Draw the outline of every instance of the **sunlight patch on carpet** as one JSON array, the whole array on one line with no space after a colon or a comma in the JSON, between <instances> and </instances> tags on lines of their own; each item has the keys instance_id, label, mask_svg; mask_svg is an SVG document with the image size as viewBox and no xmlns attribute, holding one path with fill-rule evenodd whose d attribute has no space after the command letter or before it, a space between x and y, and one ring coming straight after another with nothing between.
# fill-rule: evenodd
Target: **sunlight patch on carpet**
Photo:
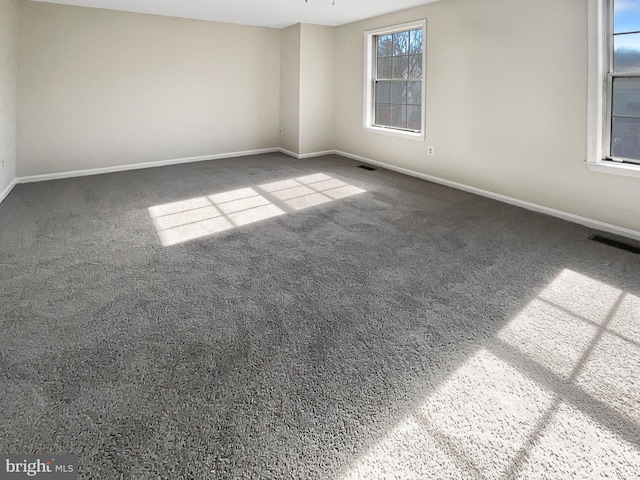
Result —
<instances>
[{"instance_id":1,"label":"sunlight patch on carpet","mask_svg":"<svg viewBox=\"0 0 640 480\"><path fill-rule=\"evenodd\" d=\"M148 210L162 245L169 246L208 236L238 227L323 204L366 192L364 190L322 173L309 175L256 186L239 189L151 207Z\"/></svg>"},{"instance_id":2,"label":"sunlight patch on carpet","mask_svg":"<svg viewBox=\"0 0 640 480\"><path fill-rule=\"evenodd\" d=\"M570 478L632 478L640 467L640 451L635 433L640 426L640 297L565 268L513 319L451 375L408 416L345 471L342 480L398 478Z\"/></svg>"},{"instance_id":3,"label":"sunlight patch on carpet","mask_svg":"<svg viewBox=\"0 0 640 480\"><path fill-rule=\"evenodd\" d=\"M547 303L539 299L534 299L528 306L505 327L500 332L497 337L518 349L528 357L541 364L558 375L568 378L588 347L597 331L596 327L580 320L570 313Z\"/></svg>"},{"instance_id":4,"label":"sunlight patch on carpet","mask_svg":"<svg viewBox=\"0 0 640 480\"><path fill-rule=\"evenodd\" d=\"M546 472L556 478L575 479L632 478L628 475L634 471L634 465L640 465L640 452L631 444L623 440L570 404L562 402L555 412L538 440L527 453L527 457L515 478L524 480L543 477L540 472Z\"/></svg>"},{"instance_id":5,"label":"sunlight patch on carpet","mask_svg":"<svg viewBox=\"0 0 640 480\"><path fill-rule=\"evenodd\" d=\"M491 478L507 470L511 460L524 445L540 418L552 403L553 395L489 351L481 349L453 374L411 415L378 444L344 476L343 480L399 478L467 478L482 477ZM407 475L395 475L404 471Z\"/></svg>"}]
</instances>

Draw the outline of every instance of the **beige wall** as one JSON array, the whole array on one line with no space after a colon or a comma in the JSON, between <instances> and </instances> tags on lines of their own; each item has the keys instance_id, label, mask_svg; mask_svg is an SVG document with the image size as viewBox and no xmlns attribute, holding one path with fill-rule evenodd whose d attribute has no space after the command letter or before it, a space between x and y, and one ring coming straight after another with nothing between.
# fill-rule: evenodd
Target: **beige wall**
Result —
<instances>
[{"instance_id":1,"label":"beige wall","mask_svg":"<svg viewBox=\"0 0 640 480\"><path fill-rule=\"evenodd\" d=\"M23 176L282 146L296 155L335 149L613 225L640 231L640 179L590 172L585 166L587 138L587 0L448 0L336 28L299 25L277 30L28 2L20 3L18 98L18 174ZM427 18L427 140L423 142L368 133L363 130L364 31L423 18ZM0 125L0 145L11 163L11 108L3 109ZM15 12L10 1L0 0L3 45L10 41ZM0 72L0 98L11 105L12 70L3 63ZM0 183L10 178L11 165L0 172ZM436 156L427 156L427 146L435 146ZM3 46L0 54L13 51Z\"/></svg>"},{"instance_id":2,"label":"beige wall","mask_svg":"<svg viewBox=\"0 0 640 480\"><path fill-rule=\"evenodd\" d=\"M302 24L301 29L300 80L300 143L299 154L305 154L329 150L334 148L333 130L333 83L334 73L333 68L334 28L314 25Z\"/></svg>"},{"instance_id":3,"label":"beige wall","mask_svg":"<svg viewBox=\"0 0 640 480\"><path fill-rule=\"evenodd\" d=\"M400 167L607 223L640 231L640 179L589 172L583 163L586 159L587 77L587 0L447 0L429 5L337 28L335 38L335 94L335 148ZM366 30L397 24L422 18L427 18L427 140L420 142L368 133L363 130L363 82L364 34ZM435 146L435 156L427 156L428 145Z\"/></svg>"},{"instance_id":4,"label":"beige wall","mask_svg":"<svg viewBox=\"0 0 640 480\"><path fill-rule=\"evenodd\" d=\"M0 0L0 196L14 180L16 175L16 112L17 90L17 41L18 11L14 0Z\"/></svg>"},{"instance_id":5,"label":"beige wall","mask_svg":"<svg viewBox=\"0 0 640 480\"><path fill-rule=\"evenodd\" d=\"M334 61L333 54L334 42L333 37L335 29L331 27L305 24L297 24L281 30L280 99L280 126L283 130L279 146L291 153L298 155L304 155L333 149L333 71Z\"/></svg>"},{"instance_id":6,"label":"beige wall","mask_svg":"<svg viewBox=\"0 0 640 480\"><path fill-rule=\"evenodd\" d=\"M216 154L275 147L278 139L279 91L280 31L271 29L31 2L22 2L21 7L19 41L18 174L24 176Z\"/></svg>"},{"instance_id":7,"label":"beige wall","mask_svg":"<svg viewBox=\"0 0 640 480\"><path fill-rule=\"evenodd\" d=\"M300 115L300 41L301 25L297 24L281 30L280 37L281 46L280 57L280 89L279 93L280 109L279 125L283 132L280 136L279 146L292 153L299 154L300 141L299 137Z\"/></svg>"}]
</instances>

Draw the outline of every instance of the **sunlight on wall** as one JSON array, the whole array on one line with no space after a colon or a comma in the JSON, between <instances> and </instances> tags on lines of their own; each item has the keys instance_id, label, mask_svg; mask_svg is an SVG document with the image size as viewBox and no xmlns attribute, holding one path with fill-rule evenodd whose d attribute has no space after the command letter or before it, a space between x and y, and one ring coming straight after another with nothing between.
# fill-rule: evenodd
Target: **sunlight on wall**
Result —
<instances>
[{"instance_id":1,"label":"sunlight on wall","mask_svg":"<svg viewBox=\"0 0 640 480\"><path fill-rule=\"evenodd\" d=\"M226 230L260 221L358 194L366 191L321 173L220 193L152 207L148 209L161 242L165 246L173 245L222 232Z\"/></svg>"},{"instance_id":2,"label":"sunlight on wall","mask_svg":"<svg viewBox=\"0 0 640 480\"><path fill-rule=\"evenodd\" d=\"M347 470L341 478L347 480L397 478L633 478L640 467L640 449L636 443L640 422L640 298L570 270L564 270L492 340L471 357L411 414Z\"/></svg>"}]
</instances>

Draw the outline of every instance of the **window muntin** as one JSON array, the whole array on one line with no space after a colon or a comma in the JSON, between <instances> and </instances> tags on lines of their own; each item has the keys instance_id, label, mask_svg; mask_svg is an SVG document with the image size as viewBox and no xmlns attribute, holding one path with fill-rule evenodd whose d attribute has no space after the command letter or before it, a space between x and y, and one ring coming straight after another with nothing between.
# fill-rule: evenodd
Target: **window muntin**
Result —
<instances>
[{"instance_id":1,"label":"window muntin","mask_svg":"<svg viewBox=\"0 0 640 480\"><path fill-rule=\"evenodd\" d=\"M615 161L640 164L640 0L608 0L607 5L609 20L607 91L608 95L607 121L608 153L607 157Z\"/></svg>"},{"instance_id":2,"label":"window muntin","mask_svg":"<svg viewBox=\"0 0 640 480\"><path fill-rule=\"evenodd\" d=\"M367 69L365 91L365 127L378 132L420 139L424 139L424 107L425 103L424 80L425 61L424 46L426 22L421 21L366 32Z\"/></svg>"}]
</instances>

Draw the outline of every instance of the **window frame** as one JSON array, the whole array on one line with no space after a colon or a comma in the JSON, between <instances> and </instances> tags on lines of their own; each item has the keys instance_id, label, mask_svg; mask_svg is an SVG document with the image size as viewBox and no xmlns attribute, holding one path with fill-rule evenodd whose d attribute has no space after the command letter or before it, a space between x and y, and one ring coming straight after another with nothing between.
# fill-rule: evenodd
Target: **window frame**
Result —
<instances>
[{"instance_id":1,"label":"window frame","mask_svg":"<svg viewBox=\"0 0 640 480\"><path fill-rule=\"evenodd\" d=\"M426 46L427 24L426 19L414 21L365 31L364 36L365 63L364 86L364 97L363 128L368 132L422 141L426 138L425 130L426 124L426 76L427 72L426 65ZM377 46L374 40L381 35L390 34L422 28L422 52L421 127L419 132L375 125L375 90L374 86L377 70Z\"/></svg>"},{"instance_id":2,"label":"window frame","mask_svg":"<svg viewBox=\"0 0 640 480\"><path fill-rule=\"evenodd\" d=\"M612 157L610 153L612 113L613 77L635 76L633 75L615 75L613 71L613 0L597 0L588 3L589 38L588 49L588 112L587 155L586 164L589 170L604 173L636 177L640 177L640 164L634 163L623 163L623 159Z\"/></svg>"}]
</instances>

